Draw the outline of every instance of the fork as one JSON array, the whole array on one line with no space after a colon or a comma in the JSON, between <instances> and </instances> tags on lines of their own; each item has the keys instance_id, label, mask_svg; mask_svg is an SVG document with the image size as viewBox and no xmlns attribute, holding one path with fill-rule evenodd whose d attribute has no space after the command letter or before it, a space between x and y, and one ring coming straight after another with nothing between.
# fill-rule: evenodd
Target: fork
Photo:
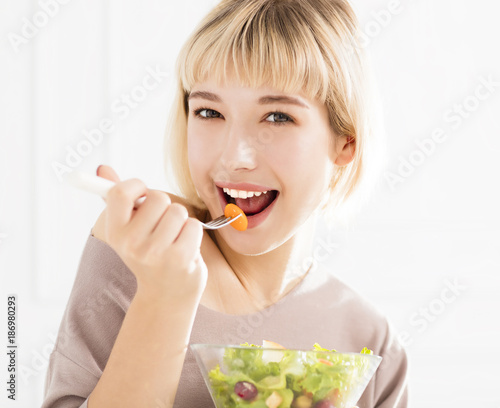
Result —
<instances>
[{"instance_id":1,"label":"fork","mask_svg":"<svg viewBox=\"0 0 500 408\"><path fill-rule=\"evenodd\" d=\"M106 198L108 191L116 184L113 181L94 175L75 170L64 176L64 180L75 187L86 191L100 195L104 199ZM212 230L221 228L231 223L243 215L239 214L235 217L227 217L223 215L206 223L201 222L204 229L210 229ZM144 201L146 197L143 196L134 201L134 208L138 208Z\"/></svg>"}]
</instances>

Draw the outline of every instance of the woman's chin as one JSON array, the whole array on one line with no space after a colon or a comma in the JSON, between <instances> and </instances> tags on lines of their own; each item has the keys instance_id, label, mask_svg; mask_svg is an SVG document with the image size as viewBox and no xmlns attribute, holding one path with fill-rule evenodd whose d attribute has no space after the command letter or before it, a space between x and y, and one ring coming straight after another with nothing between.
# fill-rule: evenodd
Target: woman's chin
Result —
<instances>
[{"instance_id":1,"label":"woman's chin","mask_svg":"<svg viewBox=\"0 0 500 408\"><path fill-rule=\"evenodd\" d=\"M216 230L219 237L224 240L225 246L229 247L232 251L242 255L255 256L264 254L269 252L280 246L280 243L275 242L275 238L268 235L264 237L255 230L251 233L245 234L240 231L237 231L229 227Z\"/></svg>"}]
</instances>

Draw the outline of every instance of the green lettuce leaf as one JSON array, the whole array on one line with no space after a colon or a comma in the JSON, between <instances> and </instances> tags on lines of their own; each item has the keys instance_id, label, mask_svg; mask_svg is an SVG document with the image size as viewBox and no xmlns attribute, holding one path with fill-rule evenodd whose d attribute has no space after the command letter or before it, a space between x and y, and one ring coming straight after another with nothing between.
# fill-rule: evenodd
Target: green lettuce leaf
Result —
<instances>
[{"instance_id":1,"label":"green lettuce leaf","mask_svg":"<svg viewBox=\"0 0 500 408\"><path fill-rule=\"evenodd\" d=\"M265 401L274 392L278 392L283 400L278 408L290 408L295 397L302 395L312 395L313 403L329 397L336 390L342 390L358 378L363 376L367 367L362 356L355 354L342 354L333 349L322 348L318 343L314 343L313 350L317 353L298 352L291 350L280 350L283 356L279 362L267 362L263 360L263 351L261 346L247 343L241 343L242 348L227 348L222 360L222 368L218 365L208 373L215 398L226 408L234 408L250 406L254 408L268 408ZM245 381L254 384L257 388L259 394L251 401L242 400L234 391L235 384L240 381ZM365 347L360 354L374 354L371 350ZM345 359L349 359L349 366L344 366ZM357 370L352 370L353 365Z\"/></svg>"}]
</instances>

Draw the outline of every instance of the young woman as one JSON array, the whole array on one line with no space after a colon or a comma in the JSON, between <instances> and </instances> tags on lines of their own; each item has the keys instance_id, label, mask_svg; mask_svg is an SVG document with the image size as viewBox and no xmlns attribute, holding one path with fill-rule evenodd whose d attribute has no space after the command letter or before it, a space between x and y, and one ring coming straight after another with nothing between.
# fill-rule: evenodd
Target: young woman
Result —
<instances>
[{"instance_id":1,"label":"young woman","mask_svg":"<svg viewBox=\"0 0 500 408\"><path fill-rule=\"evenodd\" d=\"M203 20L181 50L178 60L178 91L167 133L166 163L181 189L178 195L147 189L142 181L135 179L121 181L111 167L101 165L96 174L117 182L106 197L106 207L89 236L49 365L43 407L152 407L205 408L214 407L188 344L193 343L236 344L246 342L259 344L272 339L288 348L310 349L315 342L342 351L359 352L365 345L385 359L358 403L361 408L407 407L407 357L384 316L319 262L327 249L314 246L314 228L319 214L329 215L358 196L363 181L368 180L377 145L376 128L365 58L359 42L359 27L351 6L343 0L224 0ZM221 215L227 202L235 202L248 215L249 225L245 232L228 227L213 231L202 230L201 223ZM132 208L134 201L145 194L147 200L137 209Z\"/></svg>"}]
</instances>

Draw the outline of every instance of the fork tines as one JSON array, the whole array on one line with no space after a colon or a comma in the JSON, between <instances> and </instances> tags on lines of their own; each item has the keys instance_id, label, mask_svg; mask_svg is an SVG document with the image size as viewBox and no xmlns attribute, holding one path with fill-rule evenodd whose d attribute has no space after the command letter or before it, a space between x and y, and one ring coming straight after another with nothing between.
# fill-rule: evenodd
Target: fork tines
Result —
<instances>
[{"instance_id":1,"label":"fork tines","mask_svg":"<svg viewBox=\"0 0 500 408\"><path fill-rule=\"evenodd\" d=\"M218 226L226 222L226 221L231 219L231 217L227 217L223 215L213 220L208 223L207 224L213 227Z\"/></svg>"}]
</instances>

